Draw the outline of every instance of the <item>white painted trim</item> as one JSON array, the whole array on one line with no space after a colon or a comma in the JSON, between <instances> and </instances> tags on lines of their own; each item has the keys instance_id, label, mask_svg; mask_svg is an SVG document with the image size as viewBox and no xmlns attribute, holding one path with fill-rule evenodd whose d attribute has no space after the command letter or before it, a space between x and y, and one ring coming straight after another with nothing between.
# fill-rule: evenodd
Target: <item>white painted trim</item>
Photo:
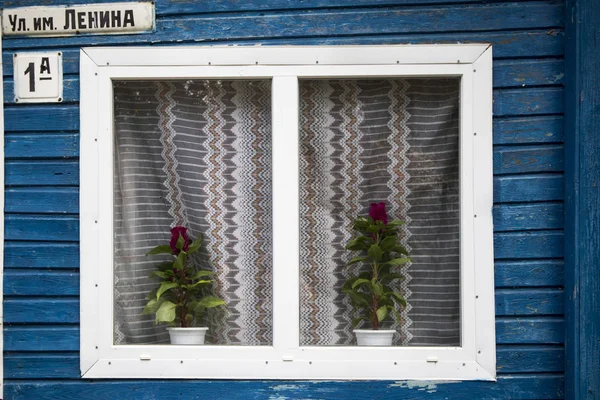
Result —
<instances>
[{"instance_id":1,"label":"white painted trim","mask_svg":"<svg viewBox=\"0 0 600 400\"><path fill-rule=\"evenodd\" d=\"M160 47L161 57L156 57L154 52L144 51L138 47L101 47L87 48L86 52L97 65L128 66L186 66L267 65L359 65L372 64L376 65L445 64L472 64L488 48L489 44L464 44L458 45L435 44L429 45L330 46L214 46L201 48L188 46L168 47Z\"/></svg>"},{"instance_id":2,"label":"white painted trim","mask_svg":"<svg viewBox=\"0 0 600 400\"><path fill-rule=\"evenodd\" d=\"M4 203L5 199L4 190L4 110L3 91L0 95L0 104L2 108L0 114L0 186L2 189L0 192L0 253L0 399L4 398L4 384L3 380L4 374L3 354L4 350L4 340L3 336L4 326L3 301L3 287L4 265L4 211L5 207ZM3 74L4 66L1 59L0 62L0 87L3 87ZM0 31L0 54L2 54L2 34Z\"/></svg>"},{"instance_id":3,"label":"white painted trim","mask_svg":"<svg viewBox=\"0 0 600 400\"><path fill-rule=\"evenodd\" d=\"M81 345L81 369L84 378L215 378L248 379L393 379L495 380L495 353L492 218L491 48L487 45L427 45L423 46L262 47L88 48L81 52ZM299 347L299 230L298 159L298 100L298 78L340 77L461 76L460 168L461 174L461 347ZM112 163L113 154L112 79L190 79L194 78L272 78L273 102L273 181L274 243L274 346L113 346ZM279 243L277 237L287 237Z\"/></svg>"}]
</instances>

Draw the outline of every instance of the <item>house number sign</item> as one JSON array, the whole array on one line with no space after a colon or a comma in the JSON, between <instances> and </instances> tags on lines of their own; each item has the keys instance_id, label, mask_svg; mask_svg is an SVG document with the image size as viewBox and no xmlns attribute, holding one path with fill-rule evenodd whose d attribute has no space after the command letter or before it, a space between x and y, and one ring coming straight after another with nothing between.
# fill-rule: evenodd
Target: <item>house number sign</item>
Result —
<instances>
[{"instance_id":1,"label":"house number sign","mask_svg":"<svg viewBox=\"0 0 600 400\"><path fill-rule=\"evenodd\" d=\"M64 6L53 6L9 8L3 10L2 21L3 35L8 36L70 36L84 34L117 34L136 33L150 31L154 28L154 2L127 2L125 3L110 3Z\"/></svg>"},{"instance_id":2,"label":"house number sign","mask_svg":"<svg viewBox=\"0 0 600 400\"><path fill-rule=\"evenodd\" d=\"M16 53L13 55L14 77L14 101L19 103L46 102L62 102L63 92L62 52L40 52L38 53Z\"/></svg>"}]
</instances>

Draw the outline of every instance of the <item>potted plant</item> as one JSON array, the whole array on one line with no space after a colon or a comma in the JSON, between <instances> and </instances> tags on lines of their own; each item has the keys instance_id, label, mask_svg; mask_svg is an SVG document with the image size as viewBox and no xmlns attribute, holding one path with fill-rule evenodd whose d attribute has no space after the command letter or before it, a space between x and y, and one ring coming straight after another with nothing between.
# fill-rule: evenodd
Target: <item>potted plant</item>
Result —
<instances>
[{"instance_id":1,"label":"potted plant","mask_svg":"<svg viewBox=\"0 0 600 400\"><path fill-rule=\"evenodd\" d=\"M206 293L213 281L209 277L213 275L212 271L195 269L189 262L189 257L200 249L201 245L200 236L192 242L187 235L187 229L181 226L177 226L171 229L171 239L169 245L160 245L149 251L146 255L168 254L172 257L171 261L160 263L157 268L150 276L161 279L158 285L147 297L149 301L143 310L141 314L156 314L155 323L167 323L172 344L191 345L199 345L204 343L207 327L196 327L200 322L205 311L210 308L225 305L224 300Z\"/></svg>"},{"instance_id":2,"label":"potted plant","mask_svg":"<svg viewBox=\"0 0 600 400\"><path fill-rule=\"evenodd\" d=\"M393 267L399 267L410 261L407 250L398 243L398 227L404 223L399 220L388 221L388 217L385 209L385 203L372 203L368 217L358 216L353 223L353 229L359 233L347 243L346 249L360 253L349 261L348 265L358 266L356 273L343 284L342 291L349 296L358 316L352 320L353 329L362 321L371 325L371 329L354 329L357 339L357 345L391 346L395 330L382 330L381 325L392 315L400 322L399 310L406 306L406 300L391 285L392 281L403 278L401 274L393 271Z\"/></svg>"}]
</instances>

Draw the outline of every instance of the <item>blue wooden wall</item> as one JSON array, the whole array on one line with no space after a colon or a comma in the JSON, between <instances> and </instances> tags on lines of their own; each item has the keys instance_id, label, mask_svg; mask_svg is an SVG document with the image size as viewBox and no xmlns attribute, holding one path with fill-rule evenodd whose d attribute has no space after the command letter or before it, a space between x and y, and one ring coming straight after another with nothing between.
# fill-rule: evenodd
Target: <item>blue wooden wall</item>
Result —
<instances>
[{"instance_id":1,"label":"blue wooden wall","mask_svg":"<svg viewBox=\"0 0 600 400\"><path fill-rule=\"evenodd\" d=\"M447 398L558 399L564 396L563 242L564 154L563 144L564 4L559 1L450 0L206 0L156 0L156 33L120 36L87 36L63 38L5 38L3 42L6 174L4 326L5 399L183 399L192 398L229 399ZM79 100L78 55L80 46L102 45L335 44L450 43L460 42L491 42L494 48L494 197L497 358L498 381L454 383L432 382L286 382L81 380L79 369L79 307L78 212ZM64 104L23 105L13 103L12 52L53 49L64 52ZM59 0L0 0L2 8L30 5L72 4L95 1Z\"/></svg>"}]
</instances>

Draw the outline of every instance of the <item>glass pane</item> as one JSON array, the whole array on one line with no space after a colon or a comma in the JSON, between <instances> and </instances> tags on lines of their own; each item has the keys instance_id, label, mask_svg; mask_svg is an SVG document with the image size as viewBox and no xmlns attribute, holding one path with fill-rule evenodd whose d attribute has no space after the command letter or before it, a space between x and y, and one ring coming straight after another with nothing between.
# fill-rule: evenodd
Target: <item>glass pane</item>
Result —
<instances>
[{"instance_id":1,"label":"glass pane","mask_svg":"<svg viewBox=\"0 0 600 400\"><path fill-rule=\"evenodd\" d=\"M198 326L208 326L207 343L225 345L270 345L272 341L271 116L271 86L269 80L253 81L229 80L188 80L184 81L120 81L114 83L115 152L114 161L114 238L115 249L114 268L114 344L144 344L169 343L169 338L165 324L154 325L154 315L140 315L147 302L146 296L162 279L148 278L161 262L174 259L172 255L144 255L155 246L169 244L171 227L185 226L191 238L202 237L202 249L187 260L191 268L214 271L213 285L203 284L202 295L214 295L226 301L226 306L208 309Z\"/></svg>"},{"instance_id":2,"label":"glass pane","mask_svg":"<svg viewBox=\"0 0 600 400\"><path fill-rule=\"evenodd\" d=\"M394 330L393 344L416 346L460 346L459 223L459 78L413 78L407 79L333 80L303 80L300 84L300 241L301 345L356 345L352 324L353 318L366 314L356 313L347 294L341 291L345 281L373 268L369 261L346 266L349 259L362 254L344 249L349 240L358 234L352 229L355 217L369 215L370 204L384 202L389 220L398 219L405 222L398 230L397 241L407 249L412 261L402 266L390 268L392 273L402 274L403 279L394 279L387 285L407 300L406 308L397 307L401 319L394 318L392 311L379 328ZM367 282L356 287L370 305L374 304ZM372 329L372 317L367 315L367 321L361 321L357 328ZM366 240L376 240L374 235L366 234ZM380 298L377 308L386 303Z\"/></svg>"}]
</instances>

